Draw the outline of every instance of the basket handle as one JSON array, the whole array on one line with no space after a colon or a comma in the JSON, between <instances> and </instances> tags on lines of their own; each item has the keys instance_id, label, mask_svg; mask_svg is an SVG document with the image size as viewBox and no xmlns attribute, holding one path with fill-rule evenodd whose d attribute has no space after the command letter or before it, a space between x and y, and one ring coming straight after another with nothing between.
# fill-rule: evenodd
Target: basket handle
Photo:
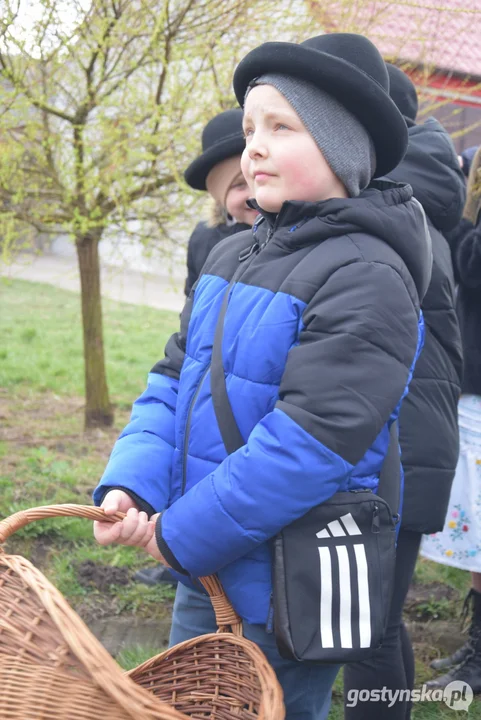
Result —
<instances>
[{"instance_id":1,"label":"basket handle","mask_svg":"<svg viewBox=\"0 0 481 720\"><path fill-rule=\"evenodd\" d=\"M112 515L106 515L103 509L99 507L87 506L72 504L61 504L59 505L43 506L22 510L0 521L0 546L4 543L9 537L22 528L35 521L53 517L73 517L114 523L122 520L126 515L120 511ZM236 635L242 636L242 621L233 608L224 591L216 575L199 578L210 597L216 617L216 621L220 632L231 632Z\"/></svg>"}]
</instances>

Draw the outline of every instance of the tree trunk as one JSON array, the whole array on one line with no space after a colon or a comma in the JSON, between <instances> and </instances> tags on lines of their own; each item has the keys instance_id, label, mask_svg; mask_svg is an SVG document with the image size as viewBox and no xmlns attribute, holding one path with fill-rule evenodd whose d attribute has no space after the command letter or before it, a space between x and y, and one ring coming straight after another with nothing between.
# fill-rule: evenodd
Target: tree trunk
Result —
<instances>
[{"instance_id":1,"label":"tree trunk","mask_svg":"<svg viewBox=\"0 0 481 720\"><path fill-rule=\"evenodd\" d=\"M101 232L76 237L76 244L80 274L84 352L86 405L85 406L85 428L112 426L114 417L113 409L110 403L105 368L100 281L100 269L98 249Z\"/></svg>"}]
</instances>

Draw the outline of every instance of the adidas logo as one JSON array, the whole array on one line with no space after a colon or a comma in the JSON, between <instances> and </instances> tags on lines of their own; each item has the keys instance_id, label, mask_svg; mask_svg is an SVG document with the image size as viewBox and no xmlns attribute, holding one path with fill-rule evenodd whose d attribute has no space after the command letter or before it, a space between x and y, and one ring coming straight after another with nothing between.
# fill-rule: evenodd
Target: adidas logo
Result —
<instances>
[{"instance_id":1,"label":"adidas logo","mask_svg":"<svg viewBox=\"0 0 481 720\"><path fill-rule=\"evenodd\" d=\"M343 543L318 546L320 569L320 630L322 647L333 648L340 645L341 648L368 648L371 644L371 614L367 560L364 543L349 541L350 537L363 535L352 515L349 513L329 523L315 535L318 539L345 538ZM354 646L352 624L353 620L357 628ZM333 624L333 612L337 614L336 620ZM336 581L332 581L335 573Z\"/></svg>"},{"instance_id":2,"label":"adidas logo","mask_svg":"<svg viewBox=\"0 0 481 720\"><path fill-rule=\"evenodd\" d=\"M348 535L361 535L362 533L350 512L337 520L328 523L327 527L315 534L318 539L333 537L340 537Z\"/></svg>"}]
</instances>

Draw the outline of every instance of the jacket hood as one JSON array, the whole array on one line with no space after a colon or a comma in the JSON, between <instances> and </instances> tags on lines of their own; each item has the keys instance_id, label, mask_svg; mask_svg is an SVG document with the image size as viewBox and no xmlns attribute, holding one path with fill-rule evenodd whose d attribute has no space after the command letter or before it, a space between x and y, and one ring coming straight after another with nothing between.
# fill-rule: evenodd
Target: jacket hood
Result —
<instances>
[{"instance_id":1,"label":"jacket hood","mask_svg":"<svg viewBox=\"0 0 481 720\"><path fill-rule=\"evenodd\" d=\"M353 233L365 233L373 235L388 243L403 260L413 278L421 302L430 283L432 264L432 245L425 214L421 205L414 197L410 186L394 183L388 180L379 180L374 182L357 198L333 199L318 203L292 201L285 202L277 215L265 212L253 201L248 202L262 214L264 220L254 224L255 239L262 244L267 234L275 234L280 242L293 250L302 246Z\"/></svg>"},{"instance_id":2,"label":"jacket hood","mask_svg":"<svg viewBox=\"0 0 481 720\"><path fill-rule=\"evenodd\" d=\"M430 118L420 125L415 125L408 130L409 138L408 150L402 162L388 176L392 181L408 183L412 186L414 196L422 205L430 221L441 233L451 230L460 222L466 198L466 181L450 136L440 123L435 118Z\"/></svg>"}]
</instances>

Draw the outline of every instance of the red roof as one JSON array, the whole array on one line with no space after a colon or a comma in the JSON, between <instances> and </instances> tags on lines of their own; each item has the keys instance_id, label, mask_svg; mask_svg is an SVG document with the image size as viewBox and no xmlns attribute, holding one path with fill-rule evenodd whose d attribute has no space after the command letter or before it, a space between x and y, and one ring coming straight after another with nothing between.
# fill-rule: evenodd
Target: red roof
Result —
<instances>
[{"instance_id":1,"label":"red roof","mask_svg":"<svg viewBox=\"0 0 481 720\"><path fill-rule=\"evenodd\" d=\"M378 19L371 28L370 35L384 54L424 64L434 68L455 71L481 77L481 0L423 0L419 2L392 2L386 7L387 3L377 2L372 5L384 6L384 12L378 13Z\"/></svg>"},{"instance_id":2,"label":"red roof","mask_svg":"<svg viewBox=\"0 0 481 720\"><path fill-rule=\"evenodd\" d=\"M387 59L404 60L429 66L433 69L453 71L481 78L481 0L349 0L333 0L327 4L322 0L314 0L310 3L313 13L324 26L327 32L338 31L359 32L365 34L376 44Z\"/></svg>"}]
</instances>

